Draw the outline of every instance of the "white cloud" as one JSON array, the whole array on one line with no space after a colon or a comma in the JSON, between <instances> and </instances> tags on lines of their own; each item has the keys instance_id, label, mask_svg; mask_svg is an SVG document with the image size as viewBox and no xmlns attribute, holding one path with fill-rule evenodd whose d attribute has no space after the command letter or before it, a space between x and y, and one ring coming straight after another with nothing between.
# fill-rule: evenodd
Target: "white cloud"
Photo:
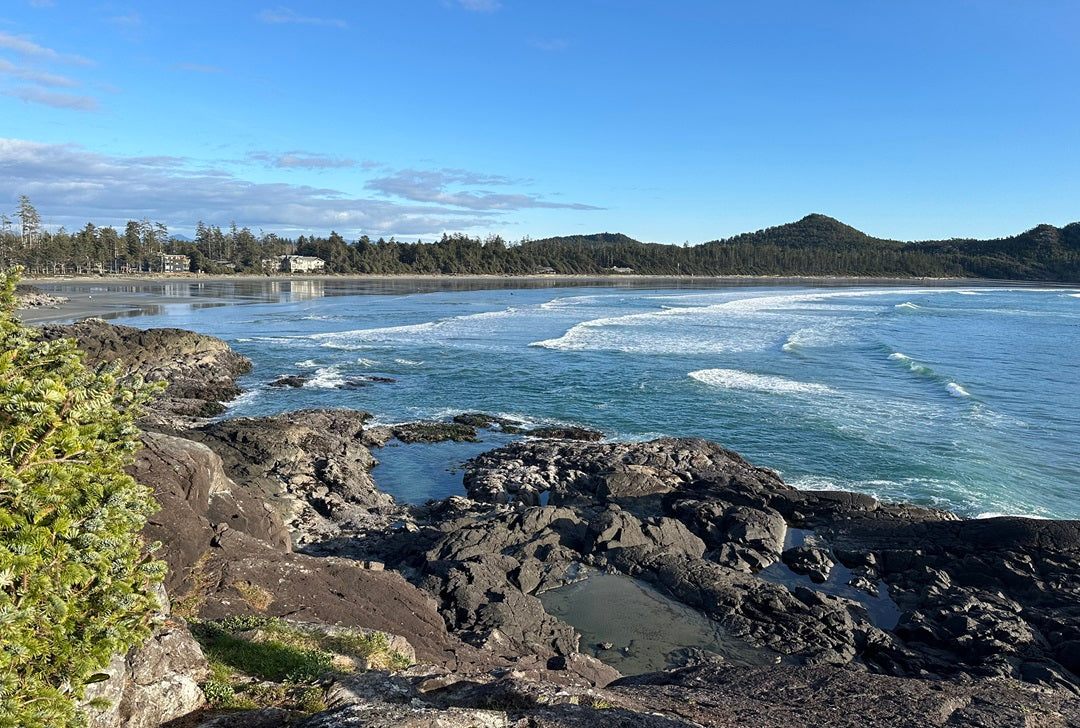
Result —
<instances>
[{"instance_id":1,"label":"white cloud","mask_svg":"<svg viewBox=\"0 0 1080 728\"><path fill-rule=\"evenodd\" d=\"M580 203L568 203L550 202L533 195L499 193L486 190L470 190L462 189L467 187L508 186L516 182L503 176L480 174L458 169L445 169L433 171L406 169L369 181L366 188L385 194L413 201L433 203L483 211L503 211L533 208L596 210L600 208Z\"/></svg>"},{"instance_id":2,"label":"white cloud","mask_svg":"<svg viewBox=\"0 0 1080 728\"><path fill-rule=\"evenodd\" d=\"M249 158L266 163L274 168L313 169L344 168L357 166L357 162L351 159L330 157L325 155L297 150L293 150L280 154L274 154L267 152L253 152L248 154Z\"/></svg>"},{"instance_id":3,"label":"white cloud","mask_svg":"<svg viewBox=\"0 0 1080 728\"><path fill-rule=\"evenodd\" d=\"M0 49L10 50L24 57L28 57L74 65L92 65L92 61L81 56L61 54L52 49L38 45L26 37L13 35L0 31Z\"/></svg>"},{"instance_id":4,"label":"white cloud","mask_svg":"<svg viewBox=\"0 0 1080 728\"><path fill-rule=\"evenodd\" d=\"M262 22L270 24L299 24L336 27L343 29L349 27L345 20L334 18L327 18L303 16L291 9L283 7L279 7L275 9L265 9L260 12L258 17Z\"/></svg>"},{"instance_id":5,"label":"white cloud","mask_svg":"<svg viewBox=\"0 0 1080 728\"><path fill-rule=\"evenodd\" d=\"M459 4L467 10L474 12L493 12L498 10L502 7L500 0L458 0Z\"/></svg>"},{"instance_id":6,"label":"white cloud","mask_svg":"<svg viewBox=\"0 0 1080 728\"><path fill-rule=\"evenodd\" d=\"M56 87L77 87L81 85L78 81L65 77L28 67L18 66L0 57L0 74L11 76L40 85Z\"/></svg>"},{"instance_id":7,"label":"white cloud","mask_svg":"<svg viewBox=\"0 0 1080 728\"><path fill-rule=\"evenodd\" d=\"M180 63L175 66L176 69L186 71L211 74L218 74L223 73L223 69L215 66L201 64L187 63Z\"/></svg>"},{"instance_id":8,"label":"white cloud","mask_svg":"<svg viewBox=\"0 0 1080 728\"><path fill-rule=\"evenodd\" d=\"M333 228L347 235L428 235L450 230L466 230L504 224L497 213L444 205L414 204L351 196L339 190L292 184L253 182L220 170L196 170L189 160L170 157L120 157L95 153L75 144L48 144L19 139L0 139L0 200L14 201L21 193L29 196L47 224L80 227L89 219L99 225L122 225L129 219L149 218L179 229L191 229L199 219L218 225L235 219L241 225L287 234L326 232Z\"/></svg>"},{"instance_id":9,"label":"white cloud","mask_svg":"<svg viewBox=\"0 0 1080 728\"><path fill-rule=\"evenodd\" d=\"M90 96L72 94L57 92L34 86L21 86L10 89L4 90L3 94L26 102L44 105L56 108L90 112L99 110L98 100Z\"/></svg>"}]
</instances>

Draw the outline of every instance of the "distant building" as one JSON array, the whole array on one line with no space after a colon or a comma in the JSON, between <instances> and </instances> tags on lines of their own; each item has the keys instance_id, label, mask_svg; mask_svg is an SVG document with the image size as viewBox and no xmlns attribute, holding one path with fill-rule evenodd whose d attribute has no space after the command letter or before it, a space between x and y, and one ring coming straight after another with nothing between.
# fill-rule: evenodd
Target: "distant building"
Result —
<instances>
[{"instance_id":1,"label":"distant building","mask_svg":"<svg viewBox=\"0 0 1080 728\"><path fill-rule=\"evenodd\" d=\"M634 273L634 269L627 267L612 266L609 270L616 274L630 274Z\"/></svg>"},{"instance_id":2,"label":"distant building","mask_svg":"<svg viewBox=\"0 0 1080 728\"><path fill-rule=\"evenodd\" d=\"M534 274L539 275L544 275L555 274L556 272L554 268L548 267L538 267L534 272Z\"/></svg>"},{"instance_id":3,"label":"distant building","mask_svg":"<svg viewBox=\"0 0 1080 728\"><path fill-rule=\"evenodd\" d=\"M190 271L190 260L188 256L184 255L180 255L162 254L162 272L169 273L185 273Z\"/></svg>"},{"instance_id":4,"label":"distant building","mask_svg":"<svg viewBox=\"0 0 1080 728\"><path fill-rule=\"evenodd\" d=\"M325 261L319 257L307 256L290 255L282 257L281 268L284 271L294 273L302 273L321 272L325 270Z\"/></svg>"}]
</instances>

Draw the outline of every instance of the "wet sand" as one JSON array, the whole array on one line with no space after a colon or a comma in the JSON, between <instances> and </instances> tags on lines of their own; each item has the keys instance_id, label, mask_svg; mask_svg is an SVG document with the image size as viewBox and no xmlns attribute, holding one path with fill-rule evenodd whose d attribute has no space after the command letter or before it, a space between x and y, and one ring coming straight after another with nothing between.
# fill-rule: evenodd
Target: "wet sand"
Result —
<instances>
[{"instance_id":1,"label":"wet sand","mask_svg":"<svg viewBox=\"0 0 1080 728\"><path fill-rule=\"evenodd\" d=\"M24 281L50 294L68 297L68 301L57 306L22 309L17 314L26 324L65 323L88 317L115 319L159 313L169 305L212 305L283 302L309 299L326 295L401 294L454 290L580 287L591 286L637 288L655 287L697 289L767 285L817 285L821 286L882 285L939 285L956 283L958 279L890 279L874 278L726 276L722 277L621 275L598 276L588 275L457 276L435 275L324 275L300 276L159 274L139 276L29 278ZM966 283L992 285L996 283L966 279Z\"/></svg>"}]
</instances>

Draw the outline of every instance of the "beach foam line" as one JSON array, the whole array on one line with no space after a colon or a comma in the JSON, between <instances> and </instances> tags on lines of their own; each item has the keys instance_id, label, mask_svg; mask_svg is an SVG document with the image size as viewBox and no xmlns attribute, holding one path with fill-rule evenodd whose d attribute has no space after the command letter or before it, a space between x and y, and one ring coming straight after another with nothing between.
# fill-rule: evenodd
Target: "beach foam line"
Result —
<instances>
[{"instance_id":1,"label":"beach foam line","mask_svg":"<svg viewBox=\"0 0 1080 728\"><path fill-rule=\"evenodd\" d=\"M836 393L829 387L821 384L797 381L774 375L764 375L732 369L707 369L690 372L688 376L710 386L727 389L775 394L823 394Z\"/></svg>"}]
</instances>

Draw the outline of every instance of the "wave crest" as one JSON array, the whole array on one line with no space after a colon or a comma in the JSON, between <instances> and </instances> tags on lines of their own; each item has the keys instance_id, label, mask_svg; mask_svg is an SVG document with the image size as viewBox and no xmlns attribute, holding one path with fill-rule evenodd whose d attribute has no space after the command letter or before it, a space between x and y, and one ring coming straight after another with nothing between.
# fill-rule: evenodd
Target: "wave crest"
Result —
<instances>
[{"instance_id":1,"label":"wave crest","mask_svg":"<svg viewBox=\"0 0 1080 728\"><path fill-rule=\"evenodd\" d=\"M827 394L836 392L829 387L818 383L802 382L773 375L764 375L732 369L707 369L690 372L688 376L710 386L728 389L776 394Z\"/></svg>"}]
</instances>

